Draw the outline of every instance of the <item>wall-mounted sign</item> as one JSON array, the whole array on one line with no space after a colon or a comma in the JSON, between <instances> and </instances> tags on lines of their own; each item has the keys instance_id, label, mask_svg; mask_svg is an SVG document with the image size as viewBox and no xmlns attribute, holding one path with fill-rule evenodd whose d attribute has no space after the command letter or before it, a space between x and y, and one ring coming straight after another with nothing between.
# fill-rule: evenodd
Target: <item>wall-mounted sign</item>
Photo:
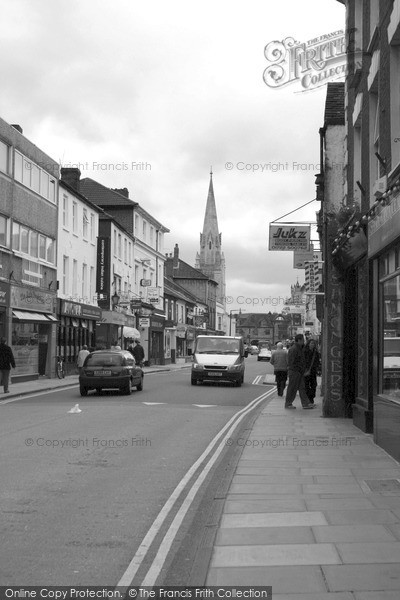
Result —
<instances>
[{"instance_id":1,"label":"wall-mounted sign","mask_svg":"<svg viewBox=\"0 0 400 600\"><path fill-rule=\"evenodd\" d=\"M150 318L145 317L141 317L140 319L139 317L139 326L142 327L149 327L150 325Z\"/></svg>"},{"instance_id":2,"label":"wall-mounted sign","mask_svg":"<svg viewBox=\"0 0 400 600\"><path fill-rule=\"evenodd\" d=\"M149 279L141 279L140 281L140 285L143 287L152 285L151 284L151 280Z\"/></svg>"},{"instance_id":3,"label":"wall-mounted sign","mask_svg":"<svg viewBox=\"0 0 400 600\"><path fill-rule=\"evenodd\" d=\"M24 287L13 286L10 287L11 298L10 302L12 307L27 310L31 310L45 312L49 313L53 312L53 306L55 298L55 294L46 293L35 289Z\"/></svg>"},{"instance_id":4,"label":"wall-mounted sign","mask_svg":"<svg viewBox=\"0 0 400 600\"><path fill-rule=\"evenodd\" d=\"M308 252L310 248L310 226L292 224L288 225L274 224L270 224L269 229L269 251L304 251Z\"/></svg>"}]
</instances>

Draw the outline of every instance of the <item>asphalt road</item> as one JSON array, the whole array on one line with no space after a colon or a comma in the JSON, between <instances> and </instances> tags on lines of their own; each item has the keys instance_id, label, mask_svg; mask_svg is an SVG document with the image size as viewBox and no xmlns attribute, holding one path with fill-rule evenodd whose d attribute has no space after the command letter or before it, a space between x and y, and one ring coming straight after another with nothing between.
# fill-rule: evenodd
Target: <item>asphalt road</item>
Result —
<instances>
[{"instance_id":1,"label":"asphalt road","mask_svg":"<svg viewBox=\"0 0 400 600\"><path fill-rule=\"evenodd\" d=\"M192 529L201 538L202 518L217 474L230 472L226 465L231 465L241 449L222 443L222 436L209 445L228 423L224 434L234 435L247 428L265 402L261 399L252 406L252 401L270 390L257 376L273 369L253 356L247 359L245 381L241 388L218 385L190 386L190 369L146 375L143 392L134 391L130 397L107 392L100 396L93 393L82 399L77 388L22 398L0 407L1 505L0 585L118 585L160 583L163 577L176 577L182 582L193 566L186 561L184 568L176 559L184 546L185 535ZM74 414L68 412L77 402L82 412ZM192 552L189 559L194 561L196 552Z\"/></svg>"}]
</instances>

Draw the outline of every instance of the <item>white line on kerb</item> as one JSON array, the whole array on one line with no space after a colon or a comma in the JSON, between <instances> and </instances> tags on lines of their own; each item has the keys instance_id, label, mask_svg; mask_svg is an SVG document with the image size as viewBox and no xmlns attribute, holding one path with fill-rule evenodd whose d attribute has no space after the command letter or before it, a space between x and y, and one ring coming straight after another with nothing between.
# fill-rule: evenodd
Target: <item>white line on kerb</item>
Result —
<instances>
[{"instance_id":1,"label":"white line on kerb","mask_svg":"<svg viewBox=\"0 0 400 600\"><path fill-rule=\"evenodd\" d=\"M168 530L142 585L153 585L166 559L167 554L172 544L181 523L201 484L214 463L225 446L224 442L245 415L275 391L271 390L264 393L234 415L216 435L199 458L190 468L169 497L144 538L131 562L117 584L117 588L130 586L134 577L141 565L143 560L156 536L160 530L166 518L180 495L194 474L228 428L231 427L211 458L193 485Z\"/></svg>"}]
</instances>

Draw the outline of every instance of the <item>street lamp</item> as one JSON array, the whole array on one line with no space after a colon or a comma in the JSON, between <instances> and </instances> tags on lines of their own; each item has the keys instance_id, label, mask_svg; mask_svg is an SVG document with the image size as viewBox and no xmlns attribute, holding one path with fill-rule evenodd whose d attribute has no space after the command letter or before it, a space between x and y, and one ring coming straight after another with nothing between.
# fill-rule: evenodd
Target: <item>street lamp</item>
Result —
<instances>
[{"instance_id":1,"label":"street lamp","mask_svg":"<svg viewBox=\"0 0 400 600\"><path fill-rule=\"evenodd\" d=\"M112 303L112 307L114 311L115 310L119 303L120 297L117 292L118 291L115 291L111 298Z\"/></svg>"},{"instance_id":2,"label":"street lamp","mask_svg":"<svg viewBox=\"0 0 400 600\"><path fill-rule=\"evenodd\" d=\"M229 311L230 326L229 331L229 335L231 335L232 323L232 313L233 313L237 311L237 309L233 309ZM242 312L242 311L240 308L239 311L237 314L236 318L241 316Z\"/></svg>"}]
</instances>

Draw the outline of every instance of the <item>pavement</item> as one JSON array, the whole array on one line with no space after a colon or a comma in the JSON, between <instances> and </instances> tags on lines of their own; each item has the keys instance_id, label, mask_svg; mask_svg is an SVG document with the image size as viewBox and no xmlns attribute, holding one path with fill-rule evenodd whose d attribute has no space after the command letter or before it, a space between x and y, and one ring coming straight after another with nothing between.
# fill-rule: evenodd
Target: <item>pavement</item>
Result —
<instances>
[{"instance_id":1,"label":"pavement","mask_svg":"<svg viewBox=\"0 0 400 600\"><path fill-rule=\"evenodd\" d=\"M349 419L322 418L322 397L316 396L316 408L303 412L298 395L295 401L296 410L284 409L284 400L275 393L253 424L228 489L213 545L206 586L272 586L273 600L398 600L400 596L400 464L373 442L372 436L357 429ZM10 394L0 393L0 404L15 396L78 385L78 375L71 375L62 380L46 378L10 385ZM190 363L176 365L144 367L145 373L164 371L189 367Z\"/></svg>"},{"instance_id":2,"label":"pavement","mask_svg":"<svg viewBox=\"0 0 400 600\"><path fill-rule=\"evenodd\" d=\"M9 393L5 394L2 387L0 389L0 404L7 402L10 398L22 396L46 391L50 391L54 389L78 386L78 374L68 375L63 379L40 377L36 380L16 383L10 383L9 388ZM156 365L147 367L143 367L144 374L151 373L174 370L191 367L191 362L185 363L166 365Z\"/></svg>"},{"instance_id":3,"label":"pavement","mask_svg":"<svg viewBox=\"0 0 400 600\"><path fill-rule=\"evenodd\" d=\"M272 600L400 600L400 464L374 443L372 436L357 429L349 419L322 418L322 397L316 396L316 408L303 411L298 394L295 401L296 410L284 409L284 399L275 393L254 423L244 447L226 496L213 547L206 584L218 586L272 586Z\"/></svg>"}]
</instances>

